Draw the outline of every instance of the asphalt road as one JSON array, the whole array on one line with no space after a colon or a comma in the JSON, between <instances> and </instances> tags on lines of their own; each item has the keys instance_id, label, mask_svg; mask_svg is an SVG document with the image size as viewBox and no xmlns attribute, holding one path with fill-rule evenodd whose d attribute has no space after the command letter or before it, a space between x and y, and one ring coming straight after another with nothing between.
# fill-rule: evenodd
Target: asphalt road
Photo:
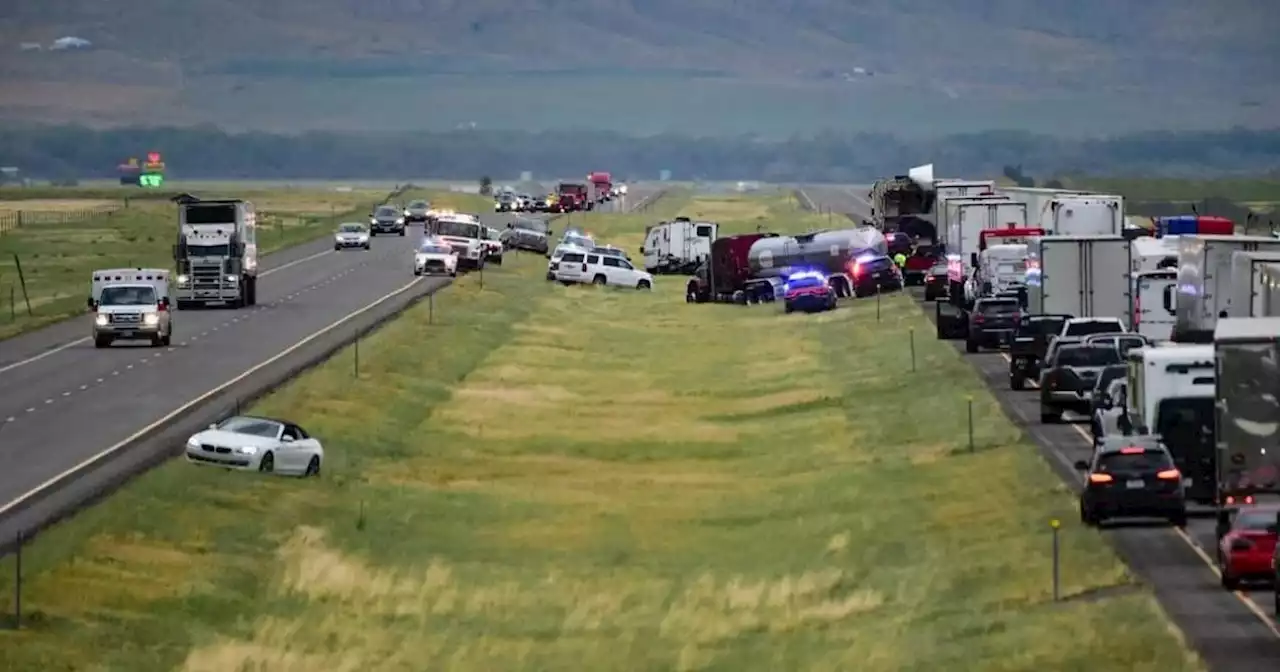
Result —
<instances>
[{"instance_id":1,"label":"asphalt road","mask_svg":"<svg viewBox=\"0 0 1280 672\"><path fill-rule=\"evenodd\" d=\"M1263 670L1280 670L1280 632L1271 613L1271 590L1229 592L1220 587L1215 561L1214 520L1210 517L1195 517L1184 531L1164 526L1136 526L1110 527L1104 534L1143 582L1152 587L1162 606L1213 671L1252 672ZM1089 458L1092 449L1086 424L1043 425L1039 421L1038 397L1035 391L1014 392L1008 389L1008 358L1000 352L987 352L965 356L992 390L1011 419L1038 444L1051 467L1073 487L1080 487L1081 475L1072 467L1075 461ZM866 193L862 187L805 186L802 191L819 206L866 217L869 206L856 195ZM932 304L921 305L932 316Z\"/></svg>"},{"instance_id":2,"label":"asphalt road","mask_svg":"<svg viewBox=\"0 0 1280 672\"><path fill-rule=\"evenodd\" d=\"M867 198L872 185L804 185L796 189L802 194L801 203L807 201L818 209L829 210L838 213L853 214L861 220L871 219L871 206Z\"/></svg>"},{"instance_id":3,"label":"asphalt road","mask_svg":"<svg viewBox=\"0 0 1280 672\"><path fill-rule=\"evenodd\" d=\"M371 250L333 251L331 239L316 241L265 257L259 283L259 305L246 309L202 309L175 312L173 346L160 348L122 344L101 350L92 347L88 315L0 342L0 504L0 517L40 486L183 407L349 315L412 283L411 255L421 237L421 227L411 227L407 236L375 236ZM519 215L481 213L485 225L500 229ZM640 202L654 190L634 187L627 200L607 207L613 209ZM430 278L421 282L444 286L448 280Z\"/></svg>"}]
</instances>

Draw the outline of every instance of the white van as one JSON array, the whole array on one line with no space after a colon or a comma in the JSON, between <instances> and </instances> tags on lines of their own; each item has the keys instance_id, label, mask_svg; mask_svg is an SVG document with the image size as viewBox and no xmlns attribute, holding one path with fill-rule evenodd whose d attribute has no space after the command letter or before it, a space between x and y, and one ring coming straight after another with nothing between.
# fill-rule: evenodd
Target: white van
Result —
<instances>
[{"instance_id":1,"label":"white van","mask_svg":"<svg viewBox=\"0 0 1280 672\"><path fill-rule=\"evenodd\" d=\"M107 347L117 340L149 340L152 346L167 346L171 343L172 325L170 274L168 270L132 268L128 269L104 269L93 272L88 306L94 315L92 334L96 348Z\"/></svg>"}]
</instances>

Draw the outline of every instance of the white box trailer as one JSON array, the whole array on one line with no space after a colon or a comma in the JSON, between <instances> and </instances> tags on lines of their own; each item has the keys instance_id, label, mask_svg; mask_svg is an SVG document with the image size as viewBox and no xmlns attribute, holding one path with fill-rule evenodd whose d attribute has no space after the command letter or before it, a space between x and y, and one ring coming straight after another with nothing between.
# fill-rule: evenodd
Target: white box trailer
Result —
<instances>
[{"instance_id":1,"label":"white box trailer","mask_svg":"<svg viewBox=\"0 0 1280 672\"><path fill-rule=\"evenodd\" d=\"M1028 226L1039 227L1046 214L1050 213L1050 204L1054 199L1062 196L1087 195L1092 192L1075 190L1026 187L1000 187L997 192L1013 200L1027 204Z\"/></svg>"},{"instance_id":2,"label":"white box trailer","mask_svg":"<svg viewBox=\"0 0 1280 672\"><path fill-rule=\"evenodd\" d=\"M1130 246L1123 236L1047 236L1034 241L1028 263L1028 305L1031 313L1069 314L1079 317L1117 317L1129 325L1133 312L1132 295L1130 285Z\"/></svg>"},{"instance_id":3,"label":"white box trailer","mask_svg":"<svg viewBox=\"0 0 1280 672\"><path fill-rule=\"evenodd\" d=\"M1179 239L1176 323L1172 340L1180 342L1206 343L1211 341L1218 318L1229 316L1232 292L1233 253L1240 251L1280 251L1280 239L1260 236L1216 235L1184 236Z\"/></svg>"},{"instance_id":4,"label":"white box trailer","mask_svg":"<svg viewBox=\"0 0 1280 672\"><path fill-rule=\"evenodd\" d=\"M1258 277L1262 301L1262 311L1259 317L1280 317L1280 264L1264 264L1258 272Z\"/></svg>"},{"instance_id":5,"label":"white box trailer","mask_svg":"<svg viewBox=\"0 0 1280 672\"><path fill-rule=\"evenodd\" d=\"M1048 211L1041 215L1038 226L1055 235L1088 236L1114 236L1122 235L1125 221L1122 196L1097 194L1095 195L1073 195L1056 197L1048 205Z\"/></svg>"},{"instance_id":6,"label":"white box trailer","mask_svg":"<svg viewBox=\"0 0 1280 672\"><path fill-rule=\"evenodd\" d=\"M1267 316L1265 312L1265 298L1262 289L1263 283L1269 281L1262 273L1267 266L1280 263L1280 248L1269 251L1236 251L1232 253L1231 296L1228 311L1229 317L1260 317Z\"/></svg>"}]
</instances>

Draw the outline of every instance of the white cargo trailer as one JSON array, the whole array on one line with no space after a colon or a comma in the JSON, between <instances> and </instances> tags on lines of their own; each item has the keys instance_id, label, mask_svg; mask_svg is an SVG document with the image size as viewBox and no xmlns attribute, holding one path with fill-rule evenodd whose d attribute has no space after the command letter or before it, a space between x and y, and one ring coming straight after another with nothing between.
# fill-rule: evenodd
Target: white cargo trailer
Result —
<instances>
[{"instance_id":1,"label":"white cargo trailer","mask_svg":"<svg viewBox=\"0 0 1280 672\"><path fill-rule=\"evenodd\" d=\"M1177 321L1172 339L1179 342L1206 343L1211 341L1218 317L1228 317L1231 298L1232 253L1239 251L1280 251L1280 239L1258 236L1214 235L1184 236L1179 239L1179 250L1176 313Z\"/></svg>"},{"instance_id":2,"label":"white cargo trailer","mask_svg":"<svg viewBox=\"0 0 1280 672\"><path fill-rule=\"evenodd\" d=\"M1262 299L1262 312L1260 316L1271 317L1280 317L1280 264L1268 264L1263 266L1258 273Z\"/></svg>"},{"instance_id":3,"label":"white cargo trailer","mask_svg":"<svg viewBox=\"0 0 1280 672\"><path fill-rule=\"evenodd\" d=\"M1280 263L1280 248L1268 251L1237 251L1232 253L1231 294L1228 310L1229 317L1266 317L1262 285L1263 281L1262 272L1268 265Z\"/></svg>"},{"instance_id":4,"label":"white cargo trailer","mask_svg":"<svg viewBox=\"0 0 1280 672\"><path fill-rule=\"evenodd\" d=\"M1050 204L1058 197L1078 195L1087 195L1092 192L1075 190L1026 187L1000 187L997 192L1011 199L1027 205L1028 225L1034 227L1041 227L1041 223L1046 220L1045 215L1051 215ZM1050 216L1047 221L1052 221Z\"/></svg>"},{"instance_id":5,"label":"white cargo trailer","mask_svg":"<svg viewBox=\"0 0 1280 672\"><path fill-rule=\"evenodd\" d=\"M1057 197L1049 203L1047 212L1040 218L1038 226L1055 235L1086 236L1117 236L1123 234L1124 222L1123 197L1115 195L1099 195L1077 195Z\"/></svg>"},{"instance_id":6,"label":"white cargo trailer","mask_svg":"<svg viewBox=\"0 0 1280 672\"><path fill-rule=\"evenodd\" d=\"M1028 262L1028 304L1032 313L1068 314L1080 317L1116 317L1129 324L1133 313L1130 285L1130 245L1122 236L1046 236L1029 245L1031 256Z\"/></svg>"}]
</instances>

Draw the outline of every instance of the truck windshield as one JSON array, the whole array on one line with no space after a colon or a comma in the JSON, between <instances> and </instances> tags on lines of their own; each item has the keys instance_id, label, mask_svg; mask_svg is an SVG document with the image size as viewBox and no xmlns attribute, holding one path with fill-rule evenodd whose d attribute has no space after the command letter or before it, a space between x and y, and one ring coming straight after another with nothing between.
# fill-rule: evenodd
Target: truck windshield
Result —
<instances>
[{"instance_id":1,"label":"truck windshield","mask_svg":"<svg viewBox=\"0 0 1280 672\"><path fill-rule=\"evenodd\" d=\"M395 209L388 207L381 207L376 210L375 217L378 218L396 218L400 215Z\"/></svg>"},{"instance_id":2,"label":"truck windshield","mask_svg":"<svg viewBox=\"0 0 1280 672\"><path fill-rule=\"evenodd\" d=\"M481 238L479 225L472 223L447 220L437 221L435 235L448 236L477 239Z\"/></svg>"},{"instance_id":3,"label":"truck windshield","mask_svg":"<svg viewBox=\"0 0 1280 672\"><path fill-rule=\"evenodd\" d=\"M221 257L230 256L230 251L229 244L202 245L187 245L187 255L190 257Z\"/></svg>"},{"instance_id":4,"label":"truck windshield","mask_svg":"<svg viewBox=\"0 0 1280 672\"><path fill-rule=\"evenodd\" d=\"M99 302L104 306L140 306L153 305L157 302L154 288L149 286L116 286L114 287L107 287L102 290Z\"/></svg>"}]
</instances>

